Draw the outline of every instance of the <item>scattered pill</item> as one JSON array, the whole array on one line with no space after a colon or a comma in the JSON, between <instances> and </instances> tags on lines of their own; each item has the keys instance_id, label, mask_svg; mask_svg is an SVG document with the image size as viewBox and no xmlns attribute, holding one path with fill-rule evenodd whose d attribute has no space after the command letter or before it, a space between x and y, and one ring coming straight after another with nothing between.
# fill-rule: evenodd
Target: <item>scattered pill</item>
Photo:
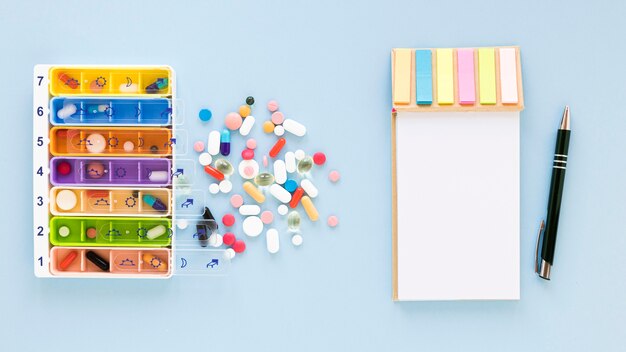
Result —
<instances>
[{"instance_id":1,"label":"scattered pill","mask_svg":"<svg viewBox=\"0 0 626 352\"><path fill-rule=\"evenodd\" d=\"M277 230L272 228L273 229L269 229L266 233L266 243L267 249L269 253L274 254L278 252L280 248L279 237L278 231Z\"/></svg>"},{"instance_id":2,"label":"scattered pill","mask_svg":"<svg viewBox=\"0 0 626 352\"><path fill-rule=\"evenodd\" d=\"M57 193L56 198L56 204L59 209L66 211L73 209L77 203L77 197L75 192L71 190L62 190Z\"/></svg>"},{"instance_id":3,"label":"scattered pill","mask_svg":"<svg viewBox=\"0 0 626 352\"><path fill-rule=\"evenodd\" d=\"M232 244L232 248L235 252L236 253L241 253L245 251L246 247L245 242L242 240L237 240Z\"/></svg>"},{"instance_id":4,"label":"scattered pill","mask_svg":"<svg viewBox=\"0 0 626 352\"><path fill-rule=\"evenodd\" d=\"M285 130L282 126L278 125L279 126L275 126L274 130L274 134L279 137L284 135L285 131Z\"/></svg>"},{"instance_id":5,"label":"scattered pill","mask_svg":"<svg viewBox=\"0 0 626 352\"><path fill-rule=\"evenodd\" d=\"M318 190L312 182L308 179L303 179L300 185L304 190L308 196L312 198L316 198L318 195Z\"/></svg>"},{"instance_id":6,"label":"scattered pill","mask_svg":"<svg viewBox=\"0 0 626 352\"><path fill-rule=\"evenodd\" d=\"M252 105L256 102L255 101L254 97L250 96L249 95L246 99L246 104L251 106Z\"/></svg>"},{"instance_id":7,"label":"scattered pill","mask_svg":"<svg viewBox=\"0 0 626 352\"><path fill-rule=\"evenodd\" d=\"M278 102L274 100L272 100L267 103L267 108L270 112L274 112L278 110L279 106Z\"/></svg>"},{"instance_id":8,"label":"scattered pill","mask_svg":"<svg viewBox=\"0 0 626 352\"><path fill-rule=\"evenodd\" d=\"M95 228L91 227L86 229L86 234L87 238L93 239L96 238L97 234L97 232Z\"/></svg>"},{"instance_id":9,"label":"scattered pill","mask_svg":"<svg viewBox=\"0 0 626 352\"><path fill-rule=\"evenodd\" d=\"M220 136L220 153L224 156L228 156L230 153L230 131L227 129L223 129Z\"/></svg>"},{"instance_id":10,"label":"scattered pill","mask_svg":"<svg viewBox=\"0 0 626 352\"><path fill-rule=\"evenodd\" d=\"M257 162L255 160L251 159L252 160L244 160L240 162L238 167L238 171L241 177L248 180L252 179L258 174L259 170L259 166Z\"/></svg>"},{"instance_id":11,"label":"scattered pill","mask_svg":"<svg viewBox=\"0 0 626 352\"><path fill-rule=\"evenodd\" d=\"M209 134L208 138L207 149L208 153L212 155L216 155L219 154L220 150L220 139L221 135L219 131L211 131Z\"/></svg>"},{"instance_id":12,"label":"scattered pill","mask_svg":"<svg viewBox=\"0 0 626 352\"><path fill-rule=\"evenodd\" d=\"M161 211L167 211L167 206L158 198L152 195L148 194L144 194L142 198L144 202L154 209L154 210Z\"/></svg>"},{"instance_id":13,"label":"scattered pill","mask_svg":"<svg viewBox=\"0 0 626 352\"><path fill-rule=\"evenodd\" d=\"M261 219L257 216L249 216L244 219L242 226L243 230L243 231L247 236L254 237L258 236L262 231L263 229L263 223Z\"/></svg>"},{"instance_id":14,"label":"scattered pill","mask_svg":"<svg viewBox=\"0 0 626 352\"><path fill-rule=\"evenodd\" d=\"M204 150L205 146L203 142L201 141L196 141L193 146L194 151L201 153Z\"/></svg>"},{"instance_id":15,"label":"scattered pill","mask_svg":"<svg viewBox=\"0 0 626 352\"><path fill-rule=\"evenodd\" d=\"M221 246L223 243L223 236L218 233L213 233L209 236L208 241L209 246L216 248Z\"/></svg>"},{"instance_id":16,"label":"scattered pill","mask_svg":"<svg viewBox=\"0 0 626 352\"><path fill-rule=\"evenodd\" d=\"M235 195L231 196L230 201L231 205L235 208L238 208L242 206L243 204L243 198L242 196L238 194L233 194Z\"/></svg>"},{"instance_id":17,"label":"scattered pill","mask_svg":"<svg viewBox=\"0 0 626 352\"><path fill-rule=\"evenodd\" d=\"M221 172L224 176L229 176L233 174L234 173L234 169L231 164L228 160L221 158L215 161L215 169L216 169Z\"/></svg>"},{"instance_id":18,"label":"scattered pill","mask_svg":"<svg viewBox=\"0 0 626 352\"><path fill-rule=\"evenodd\" d=\"M262 203L265 201L265 197L261 191L257 188L256 188L251 182L247 181L243 184L244 191L258 203Z\"/></svg>"},{"instance_id":19,"label":"scattered pill","mask_svg":"<svg viewBox=\"0 0 626 352\"><path fill-rule=\"evenodd\" d=\"M248 149L252 149L252 150L256 149L257 145L257 143L255 139L251 138L246 141L246 146Z\"/></svg>"},{"instance_id":20,"label":"scattered pill","mask_svg":"<svg viewBox=\"0 0 626 352\"><path fill-rule=\"evenodd\" d=\"M86 256L87 259L103 271L108 271L110 267L109 262L108 262L103 258L99 256L99 255L92 251L87 251Z\"/></svg>"},{"instance_id":21,"label":"scattered pill","mask_svg":"<svg viewBox=\"0 0 626 352\"><path fill-rule=\"evenodd\" d=\"M209 121L212 117L212 112L208 109L201 109L199 112L199 117L201 121Z\"/></svg>"},{"instance_id":22,"label":"scattered pill","mask_svg":"<svg viewBox=\"0 0 626 352\"><path fill-rule=\"evenodd\" d=\"M289 213L287 218L287 222L289 231L294 232L298 232L300 228L301 220L301 218L299 212L294 210Z\"/></svg>"},{"instance_id":23,"label":"scattered pill","mask_svg":"<svg viewBox=\"0 0 626 352\"><path fill-rule=\"evenodd\" d=\"M297 247L301 245L302 245L303 241L303 237L299 234L294 234L291 239L292 244Z\"/></svg>"},{"instance_id":24,"label":"scattered pill","mask_svg":"<svg viewBox=\"0 0 626 352\"><path fill-rule=\"evenodd\" d=\"M57 112L57 116L58 118L63 120L73 115L77 112L77 107L76 105L72 103L64 102L63 108L59 109Z\"/></svg>"},{"instance_id":25,"label":"scattered pill","mask_svg":"<svg viewBox=\"0 0 626 352\"><path fill-rule=\"evenodd\" d=\"M285 163L283 160L275 160L273 166L275 182L279 184L283 184L286 182L287 178L286 168Z\"/></svg>"},{"instance_id":26,"label":"scattered pill","mask_svg":"<svg viewBox=\"0 0 626 352\"><path fill-rule=\"evenodd\" d=\"M70 251L59 264L59 269L63 271L67 269L78 256L78 252L76 251Z\"/></svg>"},{"instance_id":27,"label":"scattered pill","mask_svg":"<svg viewBox=\"0 0 626 352\"><path fill-rule=\"evenodd\" d=\"M272 113L271 118L272 123L276 124L274 125L279 125L283 123L284 119L284 116L282 112L277 111Z\"/></svg>"},{"instance_id":28,"label":"scattered pill","mask_svg":"<svg viewBox=\"0 0 626 352\"><path fill-rule=\"evenodd\" d=\"M142 257L142 259L144 263L149 268L156 269L159 271L167 271L168 266L166 262L160 258L152 254L148 253L144 253Z\"/></svg>"},{"instance_id":29,"label":"scattered pill","mask_svg":"<svg viewBox=\"0 0 626 352\"><path fill-rule=\"evenodd\" d=\"M219 184L219 188L220 192L224 193L228 193L232 190L233 186L231 181L224 179L226 180L222 180Z\"/></svg>"},{"instance_id":30,"label":"scattered pill","mask_svg":"<svg viewBox=\"0 0 626 352\"><path fill-rule=\"evenodd\" d=\"M246 105L241 105L239 108L239 115L243 118L245 119L246 118L249 116L251 111L250 106Z\"/></svg>"},{"instance_id":31,"label":"scattered pill","mask_svg":"<svg viewBox=\"0 0 626 352\"><path fill-rule=\"evenodd\" d=\"M334 183L338 182L340 179L340 174L338 171L334 170L329 173L329 180Z\"/></svg>"},{"instance_id":32,"label":"scattered pill","mask_svg":"<svg viewBox=\"0 0 626 352\"><path fill-rule=\"evenodd\" d=\"M66 161L61 161L63 162L59 162L56 167L57 172L61 175L69 175L72 169L70 163Z\"/></svg>"},{"instance_id":33,"label":"scattered pill","mask_svg":"<svg viewBox=\"0 0 626 352\"><path fill-rule=\"evenodd\" d=\"M165 234L167 231L166 227L162 225L158 225L153 227L146 232L146 238L150 240L156 239L157 238Z\"/></svg>"},{"instance_id":34,"label":"scattered pill","mask_svg":"<svg viewBox=\"0 0 626 352\"><path fill-rule=\"evenodd\" d=\"M242 124L242 118L240 114L233 112L231 112L226 115L225 120L225 124L228 129L232 131L236 130L240 128Z\"/></svg>"},{"instance_id":35,"label":"scattered pill","mask_svg":"<svg viewBox=\"0 0 626 352\"><path fill-rule=\"evenodd\" d=\"M273 214L271 211L267 210L262 212L260 217L263 223L266 224L271 224L273 221Z\"/></svg>"},{"instance_id":36,"label":"scattered pill","mask_svg":"<svg viewBox=\"0 0 626 352\"><path fill-rule=\"evenodd\" d=\"M290 119L285 119L282 125L284 127L285 131L289 132L299 137L305 136L306 132L306 127L298 122L294 120Z\"/></svg>"},{"instance_id":37,"label":"scattered pill","mask_svg":"<svg viewBox=\"0 0 626 352\"><path fill-rule=\"evenodd\" d=\"M283 186L286 190L290 192L294 192L297 188L298 186L297 181L296 181L292 179L287 179L283 185Z\"/></svg>"},{"instance_id":38,"label":"scattered pill","mask_svg":"<svg viewBox=\"0 0 626 352\"><path fill-rule=\"evenodd\" d=\"M313 160L316 165L323 165L326 161L326 156L325 154L321 152L318 152L313 155Z\"/></svg>"},{"instance_id":39,"label":"scattered pill","mask_svg":"<svg viewBox=\"0 0 626 352\"><path fill-rule=\"evenodd\" d=\"M87 137L86 148L89 153L101 153L104 151L108 144L104 136L98 133L93 133Z\"/></svg>"},{"instance_id":40,"label":"scattered pill","mask_svg":"<svg viewBox=\"0 0 626 352\"><path fill-rule=\"evenodd\" d=\"M311 221L317 221L319 217L319 214L312 201L308 196L304 196L301 198L301 202L304 208L307 215Z\"/></svg>"},{"instance_id":41,"label":"scattered pill","mask_svg":"<svg viewBox=\"0 0 626 352\"><path fill-rule=\"evenodd\" d=\"M294 173L296 170L296 161L295 154L290 151L285 153L285 157L286 171L289 173Z\"/></svg>"},{"instance_id":42,"label":"scattered pill","mask_svg":"<svg viewBox=\"0 0 626 352\"><path fill-rule=\"evenodd\" d=\"M199 223L199 224L196 225L196 234L193 236L197 236L198 239L201 247L207 247L209 243L208 233L207 228L205 225Z\"/></svg>"},{"instance_id":43,"label":"scattered pill","mask_svg":"<svg viewBox=\"0 0 626 352\"><path fill-rule=\"evenodd\" d=\"M163 182L168 180L169 178L169 172L167 171L150 171L148 175L148 179L153 182Z\"/></svg>"},{"instance_id":44,"label":"scattered pill","mask_svg":"<svg viewBox=\"0 0 626 352\"><path fill-rule=\"evenodd\" d=\"M222 217L222 222L225 226L229 227L234 225L235 221L235 218L233 214L227 214Z\"/></svg>"},{"instance_id":45,"label":"scattered pill","mask_svg":"<svg viewBox=\"0 0 626 352\"><path fill-rule=\"evenodd\" d=\"M307 156L304 157L304 158L300 160L297 164L297 169L298 173L303 174L304 174L308 173L311 169L313 165L313 161L311 157Z\"/></svg>"},{"instance_id":46,"label":"scattered pill","mask_svg":"<svg viewBox=\"0 0 626 352\"><path fill-rule=\"evenodd\" d=\"M280 152L284 146L285 146L286 142L285 138L279 138L278 140L271 149L269 153L269 156L273 158L275 158Z\"/></svg>"},{"instance_id":47,"label":"scattered pill","mask_svg":"<svg viewBox=\"0 0 626 352\"><path fill-rule=\"evenodd\" d=\"M265 121L263 124L263 131L268 134L271 133L273 133L275 126L271 121Z\"/></svg>"},{"instance_id":48,"label":"scattered pill","mask_svg":"<svg viewBox=\"0 0 626 352\"><path fill-rule=\"evenodd\" d=\"M267 172L262 172L264 173L260 173L253 179L257 186L264 187L271 185L274 181L275 179L273 175Z\"/></svg>"},{"instance_id":49,"label":"scattered pill","mask_svg":"<svg viewBox=\"0 0 626 352\"><path fill-rule=\"evenodd\" d=\"M188 226L188 220L186 219L178 219L176 222L178 228L182 230L186 229Z\"/></svg>"},{"instance_id":50,"label":"scattered pill","mask_svg":"<svg viewBox=\"0 0 626 352\"><path fill-rule=\"evenodd\" d=\"M218 194L220 192L220 188L218 183L214 183L210 184L208 189L211 194Z\"/></svg>"},{"instance_id":51,"label":"scattered pill","mask_svg":"<svg viewBox=\"0 0 626 352\"><path fill-rule=\"evenodd\" d=\"M236 253L235 252L232 248L227 248L224 254L225 258L231 259L231 260L235 257Z\"/></svg>"},{"instance_id":52,"label":"scattered pill","mask_svg":"<svg viewBox=\"0 0 626 352\"><path fill-rule=\"evenodd\" d=\"M206 166L211 164L212 160L212 156L208 153L201 153L198 157L199 162L202 166ZM200 149L203 150L203 149L204 148Z\"/></svg>"},{"instance_id":53,"label":"scattered pill","mask_svg":"<svg viewBox=\"0 0 626 352\"><path fill-rule=\"evenodd\" d=\"M268 158L265 154L263 157L263 165L264 167L268 167Z\"/></svg>"},{"instance_id":54,"label":"scattered pill","mask_svg":"<svg viewBox=\"0 0 626 352\"><path fill-rule=\"evenodd\" d=\"M291 195L286 189L276 183L271 185L269 189L271 194L279 201L283 203L289 203L291 199Z\"/></svg>"},{"instance_id":55,"label":"scattered pill","mask_svg":"<svg viewBox=\"0 0 626 352\"><path fill-rule=\"evenodd\" d=\"M290 203L289 201L289 206L292 208L296 208L301 199L304 194L304 189L301 187L297 187L293 194Z\"/></svg>"},{"instance_id":56,"label":"scattered pill","mask_svg":"<svg viewBox=\"0 0 626 352\"><path fill-rule=\"evenodd\" d=\"M123 145L123 150L126 152L132 152L134 149L134 143L131 141L125 141Z\"/></svg>"},{"instance_id":57,"label":"scattered pill","mask_svg":"<svg viewBox=\"0 0 626 352\"><path fill-rule=\"evenodd\" d=\"M250 160L254 158L254 150L246 148L242 151L241 155L244 160Z\"/></svg>"},{"instance_id":58,"label":"scattered pill","mask_svg":"<svg viewBox=\"0 0 626 352\"><path fill-rule=\"evenodd\" d=\"M332 215L328 217L327 222L328 226L332 227L336 227L339 223L339 221L337 217L333 215Z\"/></svg>"},{"instance_id":59,"label":"scattered pill","mask_svg":"<svg viewBox=\"0 0 626 352\"><path fill-rule=\"evenodd\" d=\"M303 160L306 155L305 152L301 149L299 149L295 151L294 155L297 161Z\"/></svg>"},{"instance_id":60,"label":"scattered pill","mask_svg":"<svg viewBox=\"0 0 626 352\"><path fill-rule=\"evenodd\" d=\"M211 176L217 180L220 181L224 180L225 176L223 176L225 175L215 168L209 165L205 165L207 166L204 166L204 171Z\"/></svg>"},{"instance_id":61,"label":"scattered pill","mask_svg":"<svg viewBox=\"0 0 626 352\"><path fill-rule=\"evenodd\" d=\"M287 214L288 212L288 207L286 205L282 204L278 206L277 210L278 214L283 216Z\"/></svg>"},{"instance_id":62,"label":"scattered pill","mask_svg":"<svg viewBox=\"0 0 626 352\"><path fill-rule=\"evenodd\" d=\"M250 115L245 118L239 130L239 133L243 136L247 136L250 132L254 126L255 120L254 116Z\"/></svg>"},{"instance_id":63,"label":"scattered pill","mask_svg":"<svg viewBox=\"0 0 626 352\"><path fill-rule=\"evenodd\" d=\"M228 232L223 235L223 244L230 246L235 242L236 238L234 234L230 232Z\"/></svg>"},{"instance_id":64,"label":"scattered pill","mask_svg":"<svg viewBox=\"0 0 626 352\"><path fill-rule=\"evenodd\" d=\"M239 209L239 213L242 215L247 216L254 215L258 215L261 211L260 207L257 205L250 205L246 204L248 205L242 205Z\"/></svg>"},{"instance_id":65,"label":"scattered pill","mask_svg":"<svg viewBox=\"0 0 626 352\"><path fill-rule=\"evenodd\" d=\"M61 226L58 230L58 232L59 236L64 237L68 237L70 233L70 229L66 226Z\"/></svg>"}]
</instances>

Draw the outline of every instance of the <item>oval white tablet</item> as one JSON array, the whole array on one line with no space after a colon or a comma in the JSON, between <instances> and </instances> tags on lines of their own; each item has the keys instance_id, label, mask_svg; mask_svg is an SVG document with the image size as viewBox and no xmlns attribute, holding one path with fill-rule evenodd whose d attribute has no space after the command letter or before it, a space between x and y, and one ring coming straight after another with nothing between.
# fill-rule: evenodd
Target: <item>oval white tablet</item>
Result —
<instances>
[{"instance_id":1,"label":"oval white tablet","mask_svg":"<svg viewBox=\"0 0 626 352\"><path fill-rule=\"evenodd\" d=\"M306 155L305 152L301 149L297 149L294 154L297 161L303 160Z\"/></svg>"},{"instance_id":2,"label":"oval white tablet","mask_svg":"<svg viewBox=\"0 0 626 352\"><path fill-rule=\"evenodd\" d=\"M163 182L167 181L169 177L169 173L166 171L151 171L148 176L148 179L153 182Z\"/></svg>"},{"instance_id":3,"label":"oval white tablet","mask_svg":"<svg viewBox=\"0 0 626 352\"><path fill-rule=\"evenodd\" d=\"M251 114L244 119L242 124L239 130L239 133L243 136L247 136L250 132L255 122L255 119Z\"/></svg>"},{"instance_id":4,"label":"oval white tablet","mask_svg":"<svg viewBox=\"0 0 626 352\"><path fill-rule=\"evenodd\" d=\"M77 196L73 191L69 190L63 190L58 192L56 196L56 204L59 209L67 211L72 209L76 206L77 202Z\"/></svg>"},{"instance_id":5,"label":"oval white tablet","mask_svg":"<svg viewBox=\"0 0 626 352\"><path fill-rule=\"evenodd\" d=\"M300 246L303 242L303 237L299 234L294 234L291 239L292 244L295 246Z\"/></svg>"},{"instance_id":6,"label":"oval white tablet","mask_svg":"<svg viewBox=\"0 0 626 352\"><path fill-rule=\"evenodd\" d=\"M254 160L244 160L239 163L238 167L238 171L241 177L249 180L254 178L259 172L259 164Z\"/></svg>"},{"instance_id":7,"label":"oval white tablet","mask_svg":"<svg viewBox=\"0 0 626 352\"><path fill-rule=\"evenodd\" d=\"M201 153L198 158L199 162L202 166L210 165L212 161L212 156L208 153Z\"/></svg>"},{"instance_id":8,"label":"oval white tablet","mask_svg":"<svg viewBox=\"0 0 626 352\"><path fill-rule=\"evenodd\" d=\"M275 125L274 131L273 131L276 136L283 136L285 132L284 126L278 125L276 127Z\"/></svg>"},{"instance_id":9,"label":"oval white tablet","mask_svg":"<svg viewBox=\"0 0 626 352\"><path fill-rule=\"evenodd\" d=\"M251 237L255 237L261 234L261 233L263 229L263 223L261 219L257 216L250 216L246 218L245 218L242 225L243 228L243 232L247 235Z\"/></svg>"},{"instance_id":10,"label":"oval white tablet","mask_svg":"<svg viewBox=\"0 0 626 352\"><path fill-rule=\"evenodd\" d=\"M220 132L218 131L211 131L208 137L207 150L210 155L215 155L219 154L220 144Z\"/></svg>"},{"instance_id":11,"label":"oval white tablet","mask_svg":"<svg viewBox=\"0 0 626 352\"><path fill-rule=\"evenodd\" d=\"M278 252L280 247L279 240L279 235L277 230L275 229L269 229L266 233L266 243L268 252L274 254Z\"/></svg>"},{"instance_id":12,"label":"oval white tablet","mask_svg":"<svg viewBox=\"0 0 626 352\"><path fill-rule=\"evenodd\" d=\"M291 199L291 195L286 189L279 185L275 183L270 186L270 193L278 200L283 203L289 203Z\"/></svg>"},{"instance_id":13,"label":"oval white tablet","mask_svg":"<svg viewBox=\"0 0 626 352\"><path fill-rule=\"evenodd\" d=\"M224 257L228 259L233 259L235 257L236 253L233 248L227 248L224 253Z\"/></svg>"},{"instance_id":14,"label":"oval white tablet","mask_svg":"<svg viewBox=\"0 0 626 352\"><path fill-rule=\"evenodd\" d=\"M176 222L178 228L182 230L182 229L186 229L188 226L188 220L186 219L178 219Z\"/></svg>"},{"instance_id":15,"label":"oval white tablet","mask_svg":"<svg viewBox=\"0 0 626 352\"><path fill-rule=\"evenodd\" d=\"M167 229L162 225L157 225L157 226L150 228L146 233L146 238L150 240L156 239L166 233Z\"/></svg>"},{"instance_id":16,"label":"oval white tablet","mask_svg":"<svg viewBox=\"0 0 626 352\"><path fill-rule=\"evenodd\" d=\"M285 216L288 212L288 207L286 205L282 204L278 206L277 210L278 214Z\"/></svg>"},{"instance_id":17,"label":"oval white tablet","mask_svg":"<svg viewBox=\"0 0 626 352\"><path fill-rule=\"evenodd\" d=\"M308 179L303 179L300 184L300 185L304 190L309 197L313 198L317 197L318 193L318 190L312 182Z\"/></svg>"},{"instance_id":18,"label":"oval white tablet","mask_svg":"<svg viewBox=\"0 0 626 352\"><path fill-rule=\"evenodd\" d=\"M216 194L220 192L220 188L218 184L216 183L211 183L213 184L209 185L209 192L212 194Z\"/></svg>"},{"instance_id":19,"label":"oval white tablet","mask_svg":"<svg viewBox=\"0 0 626 352\"><path fill-rule=\"evenodd\" d=\"M256 205L242 205L239 209L239 213L244 216L257 215L261 212L261 210L260 206Z\"/></svg>"},{"instance_id":20,"label":"oval white tablet","mask_svg":"<svg viewBox=\"0 0 626 352\"><path fill-rule=\"evenodd\" d=\"M295 154L292 152L289 152L285 153L285 159L286 171L289 173L294 173L296 170L296 161Z\"/></svg>"},{"instance_id":21,"label":"oval white tablet","mask_svg":"<svg viewBox=\"0 0 626 352\"><path fill-rule=\"evenodd\" d=\"M279 184L283 184L287 181L287 176L286 165L284 161L279 159L274 162L273 166L275 182Z\"/></svg>"},{"instance_id":22,"label":"oval white tablet","mask_svg":"<svg viewBox=\"0 0 626 352\"><path fill-rule=\"evenodd\" d=\"M229 193L232 189L232 182L228 180L222 180L219 184L219 190L223 193Z\"/></svg>"},{"instance_id":23,"label":"oval white tablet","mask_svg":"<svg viewBox=\"0 0 626 352\"><path fill-rule=\"evenodd\" d=\"M223 237L222 235L217 233L214 233L209 236L208 243L211 247L218 247L222 245L223 243Z\"/></svg>"},{"instance_id":24,"label":"oval white tablet","mask_svg":"<svg viewBox=\"0 0 626 352\"><path fill-rule=\"evenodd\" d=\"M294 120L290 119L285 119L282 126L284 127L285 131L289 132L297 136L301 137L305 135L306 133L306 127L298 122Z\"/></svg>"}]
</instances>

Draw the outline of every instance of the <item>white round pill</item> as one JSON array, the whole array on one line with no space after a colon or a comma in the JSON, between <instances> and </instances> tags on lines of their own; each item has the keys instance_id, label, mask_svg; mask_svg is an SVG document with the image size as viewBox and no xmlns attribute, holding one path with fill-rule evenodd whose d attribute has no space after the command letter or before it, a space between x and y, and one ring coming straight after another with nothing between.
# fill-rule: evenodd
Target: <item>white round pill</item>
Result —
<instances>
[{"instance_id":1,"label":"white round pill","mask_svg":"<svg viewBox=\"0 0 626 352\"><path fill-rule=\"evenodd\" d=\"M229 259L233 259L234 258L236 254L233 248L228 248L224 253L225 258Z\"/></svg>"},{"instance_id":2,"label":"white round pill","mask_svg":"<svg viewBox=\"0 0 626 352\"><path fill-rule=\"evenodd\" d=\"M202 166L206 166L211 164L212 160L212 156L208 153L201 153L198 158L199 162Z\"/></svg>"},{"instance_id":3,"label":"white round pill","mask_svg":"<svg viewBox=\"0 0 626 352\"><path fill-rule=\"evenodd\" d=\"M242 225L243 229L243 232L247 235L251 237L255 237L259 235L260 235L263 230L263 223L259 216L250 216L246 218L245 218Z\"/></svg>"},{"instance_id":4,"label":"white round pill","mask_svg":"<svg viewBox=\"0 0 626 352\"><path fill-rule=\"evenodd\" d=\"M301 149L299 149L294 152L296 160L300 161L301 160L306 156L304 151Z\"/></svg>"},{"instance_id":5,"label":"white round pill","mask_svg":"<svg viewBox=\"0 0 626 352\"><path fill-rule=\"evenodd\" d=\"M303 237L299 234L294 234L291 239L292 244L295 246L300 246L303 242Z\"/></svg>"},{"instance_id":6,"label":"white round pill","mask_svg":"<svg viewBox=\"0 0 626 352\"><path fill-rule=\"evenodd\" d=\"M178 228L182 230L187 228L188 226L188 220L186 219L178 219L176 223Z\"/></svg>"},{"instance_id":7,"label":"white round pill","mask_svg":"<svg viewBox=\"0 0 626 352\"><path fill-rule=\"evenodd\" d=\"M285 132L284 126L278 125L274 127L274 134L277 136L283 136Z\"/></svg>"},{"instance_id":8,"label":"white round pill","mask_svg":"<svg viewBox=\"0 0 626 352\"><path fill-rule=\"evenodd\" d=\"M209 192L212 194L216 194L220 192L220 188L218 184L216 183L211 183L213 184L209 185Z\"/></svg>"},{"instance_id":9,"label":"white round pill","mask_svg":"<svg viewBox=\"0 0 626 352\"><path fill-rule=\"evenodd\" d=\"M56 196L56 204L59 209L67 211L72 209L76 206L77 202L77 196L73 191L69 190L63 190L58 192Z\"/></svg>"},{"instance_id":10,"label":"white round pill","mask_svg":"<svg viewBox=\"0 0 626 352\"><path fill-rule=\"evenodd\" d=\"M86 148L88 152L93 153L102 153L105 149L107 145L107 142L105 138L102 134L96 133L94 133L88 136L87 135L86 144Z\"/></svg>"},{"instance_id":11,"label":"white round pill","mask_svg":"<svg viewBox=\"0 0 626 352\"><path fill-rule=\"evenodd\" d=\"M278 206L277 210L278 214L282 215L286 215L288 212L288 207L284 204L282 204Z\"/></svg>"},{"instance_id":12,"label":"white round pill","mask_svg":"<svg viewBox=\"0 0 626 352\"><path fill-rule=\"evenodd\" d=\"M226 180L222 180L219 184L219 190L223 193L228 193L232 190L233 186L231 181L224 179Z\"/></svg>"},{"instance_id":13,"label":"white round pill","mask_svg":"<svg viewBox=\"0 0 626 352\"><path fill-rule=\"evenodd\" d=\"M222 245L223 243L223 237L222 235L217 233L214 233L209 236L208 242L211 247L218 247Z\"/></svg>"},{"instance_id":14,"label":"white round pill","mask_svg":"<svg viewBox=\"0 0 626 352\"><path fill-rule=\"evenodd\" d=\"M244 160L239 163L238 167L238 171L241 177L248 180L253 179L259 172L259 165L255 160L251 159L252 160Z\"/></svg>"},{"instance_id":15,"label":"white round pill","mask_svg":"<svg viewBox=\"0 0 626 352\"><path fill-rule=\"evenodd\" d=\"M70 229L66 226L61 226L58 230L58 232L59 236L64 237L65 237L69 236L70 232Z\"/></svg>"},{"instance_id":16,"label":"white round pill","mask_svg":"<svg viewBox=\"0 0 626 352\"><path fill-rule=\"evenodd\" d=\"M125 152L132 152L134 149L134 143L131 141L127 141L123 143L123 148Z\"/></svg>"}]
</instances>

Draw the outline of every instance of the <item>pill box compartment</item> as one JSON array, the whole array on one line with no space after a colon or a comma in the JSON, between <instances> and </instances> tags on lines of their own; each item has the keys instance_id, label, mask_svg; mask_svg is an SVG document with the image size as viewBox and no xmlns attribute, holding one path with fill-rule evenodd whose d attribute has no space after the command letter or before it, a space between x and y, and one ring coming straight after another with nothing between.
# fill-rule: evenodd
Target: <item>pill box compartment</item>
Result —
<instances>
[{"instance_id":1,"label":"pill box compartment","mask_svg":"<svg viewBox=\"0 0 626 352\"><path fill-rule=\"evenodd\" d=\"M171 99L161 98L146 98L138 99L128 98L104 99L85 97L55 97L50 102L50 123L54 125L126 125L163 126L172 124L172 113L173 105Z\"/></svg>"},{"instance_id":2,"label":"pill box compartment","mask_svg":"<svg viewBox=\"0 0 626 352\"><path fill-rule=\"evenodd\" d=\"M136 156L159 157L171 156L173 143L171 129L165 128L145 128L129 127L125 128L113 127L106 128L90 127L73 128L53 127L50 131L50 152L55 156L65 155L70 156L97 156L101 155L120 156Z\"/></svg>"}]
</instances>

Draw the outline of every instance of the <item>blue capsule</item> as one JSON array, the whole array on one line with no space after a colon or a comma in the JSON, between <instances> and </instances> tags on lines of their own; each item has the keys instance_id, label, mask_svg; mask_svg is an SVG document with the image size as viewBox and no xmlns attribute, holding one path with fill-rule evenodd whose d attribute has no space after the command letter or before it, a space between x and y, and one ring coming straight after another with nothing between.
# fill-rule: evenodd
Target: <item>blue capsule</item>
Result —
<instances>
[{"instance_id":1,"label":"blue capsule","mask_svg":"<svg viewBox=\"0 0 626 352\"><path fill-rule=\"evenodd\" d=\"M220 153L224 156L228 156L230 153L230 131L227 129L223 129L221 133L220 140Z\"/></svg>"}]
</instances>

